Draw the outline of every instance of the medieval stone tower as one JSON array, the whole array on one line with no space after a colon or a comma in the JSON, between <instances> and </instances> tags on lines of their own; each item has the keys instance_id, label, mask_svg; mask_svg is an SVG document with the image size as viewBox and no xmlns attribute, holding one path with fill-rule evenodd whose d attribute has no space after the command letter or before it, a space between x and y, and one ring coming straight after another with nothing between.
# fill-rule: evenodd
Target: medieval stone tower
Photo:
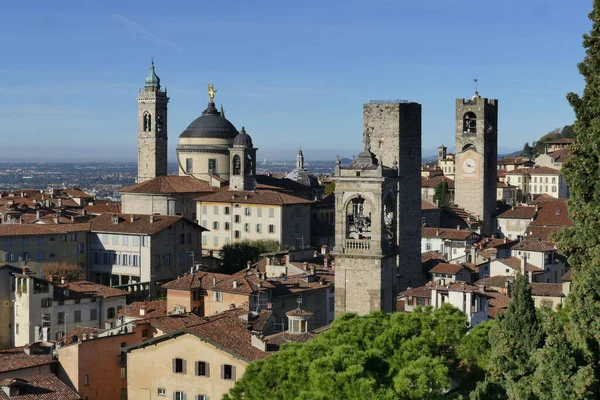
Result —
<instances>
[{"instance_id":1,"label":"medieval stone tower","mask_svg":"<svg viewBox=\"0 0 600 400\"><path fill-rule=\"evenodd\" d=\"M456 159L455 200L456 204L485 221L484 232L491 235L495 229L495 223L493 215L496 211L497 167L497 142L498 100L483 98L476 93L471 99L456 99Z\"/></svg>"},{"instance_id":2,"label":"medieval stone tower","mask_svg":"<svg viewBox=\"0 0 600 400\"><path fill-rule=\"evenodd\" d=\"M335 304L336 316L348 311L363 314L379 310L391 313L395 308L395 301L399 288L422 283L420 269L420 214L421 104L404 102L372 102L364 107L365 129L363 135L363 150L351 165L342 166L338 160L334 173L336 222L334 251L336 282Z\"/></svg>"},{"instance_id":3,"label":"medieval stone tower","mask_svg":"<svg viewBox=\"0 0 600 400\"><path fill-rule=\"evenodd\" d=\"M144 89L139 91L137 99L138 105L138 175L137 182L140 183L159 176L167 175L167 104L169 100L166 90L161 90L160 83L160 78L156 75L155 70L154 61L151 65L151 70L145 81Z\"/></svg>"}]
</instances>

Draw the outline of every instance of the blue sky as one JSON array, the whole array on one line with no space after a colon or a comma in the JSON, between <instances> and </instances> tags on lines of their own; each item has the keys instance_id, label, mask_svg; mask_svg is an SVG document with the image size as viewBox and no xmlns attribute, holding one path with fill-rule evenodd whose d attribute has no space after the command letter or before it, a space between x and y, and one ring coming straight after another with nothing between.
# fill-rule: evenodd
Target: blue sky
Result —
<instances>
[{"instance_id":1,"label":"blue sky","mask_svg":"<svg viewBox=\"0 0 600 400\"><path fill-rule=\"evenodd\" d=\"M0 50L0 120L5 160L136 160L137 91L148 72L151 56L171 98L169 112L170 160L174 160L176 142L181 131L207 107L206 83L215 84L217 105L223 104L227 117L239 130L244 125L259 149L259 158L291 159L301 144L307 159L333 159L335 154L350 156L361 147L362 105L372 99L408 99L423 104L423 147L429 149L454 143L454 99L473 95L473 77L478 76L480 95L499 99L499 146L515 149L551 130L573 122L574 115L564 96L569 91L581 92L584 85L575 65L584 57L581 35L591 27L587 15L593 3L588 0L502 0L491 0L251 1L125 1L90 0L54 1L3 2L0 8Z\"/></svg>"}]
</instances>

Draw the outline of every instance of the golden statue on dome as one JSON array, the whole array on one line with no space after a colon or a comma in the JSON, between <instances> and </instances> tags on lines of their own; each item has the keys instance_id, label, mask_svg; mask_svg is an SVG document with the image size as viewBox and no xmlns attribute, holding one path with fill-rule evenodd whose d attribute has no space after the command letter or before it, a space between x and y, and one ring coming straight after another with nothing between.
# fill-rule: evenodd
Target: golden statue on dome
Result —
<instances>
[{"instance_id":1,"label":"golden statue on dome","mask_svg":"<svg viewBox=\"0 0 600 400\"><path fill-rule=\"evenodd\" d=\"M213 85L211 84L213 83L208 83L208 88L209 100L210 102L214 102L214 94L218 91L216 90L215 90Z\"/></svg>"}]
</instances>

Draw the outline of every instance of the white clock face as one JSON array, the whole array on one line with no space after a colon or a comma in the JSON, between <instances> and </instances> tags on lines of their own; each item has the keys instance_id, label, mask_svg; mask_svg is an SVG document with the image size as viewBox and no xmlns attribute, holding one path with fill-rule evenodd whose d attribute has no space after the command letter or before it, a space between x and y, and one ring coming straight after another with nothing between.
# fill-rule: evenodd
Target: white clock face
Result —
<instances>
[{"instance_id":1,"label":"white clock face","mask_svg":"<svg viewBox=\"0 0 600 400\"><path fill-rule=\"evenodd\" d=\"M472 158L468 158L464 160L462 166L464 172L467 173L471 174L475 172L476 166L476 162Z\"/></svg>"}]
</instances>

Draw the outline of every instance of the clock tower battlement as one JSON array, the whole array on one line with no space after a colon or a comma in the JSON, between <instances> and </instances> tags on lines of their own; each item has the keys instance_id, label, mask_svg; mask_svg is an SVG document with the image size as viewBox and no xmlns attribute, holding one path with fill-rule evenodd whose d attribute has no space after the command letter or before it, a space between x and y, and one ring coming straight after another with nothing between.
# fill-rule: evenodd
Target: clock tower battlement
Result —
<instances>
[{"instance_id":1,"label":"clock tower battlement","mask_svg":"<svg viewBox=\"0 0 600 400\"><path fill-rule=\"evenodd\" d=\"M493 216L496 210L497 168L498 100L494 99L482 98L476 91L474 96L470 99L456 99L456 124L455 129L456 151L455 203L460 207L482 219L485 223L484 228L485 233L492 234L495 228L495 222Z\"/></svg>"}]
</instances>

